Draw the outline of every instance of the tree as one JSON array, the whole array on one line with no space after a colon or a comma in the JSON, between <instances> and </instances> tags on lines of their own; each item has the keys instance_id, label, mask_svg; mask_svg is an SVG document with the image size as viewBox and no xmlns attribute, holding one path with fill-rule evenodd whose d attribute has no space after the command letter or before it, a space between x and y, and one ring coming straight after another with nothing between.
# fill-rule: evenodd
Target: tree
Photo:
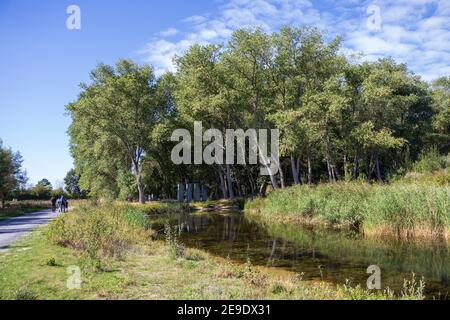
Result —
<instances>
[{"instance_id":1,"label":"tree","mask_svg":"<svg viewBox=\"0 0 450 320\"><path fill-rule=\"evenodd\" d=\"M300 183L300 159L302 155L307 159L308 183L312 183L312 165L311 160L314 146L320 141L326 141L326 155L329 179L334 180L338 173L335 167L332 154L332 128L341 108L346 106L345 98L340 91L338 77L342 76L342 71L345 64L345 59L337 54L341 41L339 37L332 39L328 44L324 39L324 35L315 28L301 28L283 27L279 33L272 36L275 54L271 80L273 81L276 109L273 118L277 126L282 129L281 153L285 156L290 157L291 167L294 183Z\"/></svg>"},{"instance_id":2,"label":"tree","mask_svg":"<svg viewBox=\"0 0 450 320\"><path fill-rule=\"evenodd\" d=\"M444 153L450 152L450 77L442 77L433 82L432 87L432 102L434 114L432 122L435 137L434 138L436 144L440 146L440 150Z\"/></svg>"},{"instance_id":3,"label":"tree","mask_svg":"<svg viewBox=\"0 0 450 320\"><path fill-rule=\"evenodd\" d=\"M51 189L53 188L51 182L47 179L45 178L43 179L39 181L38 181L37 185L40 185L44 187L49 187L47 188Z\"/></svg>"},{"instance_id":4,"label":"tree","mask_svg":"<svg viewBox=\"0 0 450 320\"><path fill-rule=\"evenodd\" d=\"M273 88L269 85L270 75L270 68L272 67L273 53L273 48L271 38L259 28L254 29L241 29L234 32L221 59L221 64L225 71L228 96L234 97L231 114L242 116L234 118L239 121L234 122L236 128L267 129L272 129L271 122L267 117L270 113L273 107ZM280 188L276 175L271 170L268 159L264 159L263 164L266 168L273 188L276 189ZM283 185L283 172L280 165L280 177ZM227 165L227 179L230 181L229 167Z\"/></svg>"},{"instance_id":5,"label":"tree","mask_svg":"<svg viewBox=\"0 0 450 320\"><path fill-rule=\"evenodd\" d=\"M116 64L116 68L102 64L91 72L91 85L81 84L82 91L77 101L68 105L67 109L73 121L69 130L77 172L81 174L80 183L83 188L93 190L102 190L108 183L113 185L112 190L118 190L116 179L120 171L124 170L132 173L135 178L140 204L145 202L144 186L142 182L142 168L153 127L161 119L164 107L158 99L156 92L157 84L151 67L147 65L141 66L128 60L119 60ZM96 187L97 178L104 184Z\"/></svg>"},{"instance_id":6,"label":"tree","mask_svg":"<svg viewBox=\"0 0 450 320\"><path fill-rule=\"evenodd\" d=\"M76 173L75 169L71 169L66 175L64 179L65 189L72 197L77 198L81 198L85 197L85 191L80 188L79 185L80 176Z\"/></svg>"},{"instance_id":7,"label":"tree","mask_svg":"<svg viewBox=\"0 0 450 320\"><path fill-rule=\"evenodd\" d=\"M36 198L41 199L45 199L49 198L52 194L53 187L49 180L44 178L45 179L40 180L31 190L31 192Z\"/></svg>"},{"instance_id":8,"label":"tree","mask_svg":"<svg viewBox=\"0 0 450 320\"><path fill-rule=\"evenodd\" d=\"M1 208L4 208L6 197L8 196L16 189L22 184L26 183L27 178L25 173L22 169L22 165L23 159L19 152L14 153L11 149L7 149L3 147L1 138L0 140L0 202Z\"/></svg>"}]
</instances>

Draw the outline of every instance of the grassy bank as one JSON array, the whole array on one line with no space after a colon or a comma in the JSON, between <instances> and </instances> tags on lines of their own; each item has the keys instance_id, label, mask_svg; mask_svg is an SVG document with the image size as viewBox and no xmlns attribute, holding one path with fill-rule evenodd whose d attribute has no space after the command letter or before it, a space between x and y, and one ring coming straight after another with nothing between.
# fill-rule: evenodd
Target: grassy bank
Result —
<instances>
[{"instance_id":1,"label":"grassy bank","mask_svg":"<svg viewBox=\"0 0 450 320\"><path fill-rule=\"evenodd\" d=\"M269 194L267 198L254 200L246 204L246 209L250 212L256 214L269 221L281 223L294 223L320 225L338 228L351 228L360 230L369 235L403 238L450 239L450 188L448 184L434 184L418 181L406 183L402 181L387 185L372 185L354 182L350 183L325 184L314 186L296 186Z\"/></svg>"},{"instance_id":2,"label":"grassy bank","mask_svg":"<svg viewBox=\"0 0 450 320\"><path fill-rule=\"evenodd\" d=\"M47 227L20 241L8 252L0 256L0 296L4 299L395 299L394 295L391 291L379 292L372 292L344 285L336 286L324 283L306 283L294 274L276 275L265 270L256 268L249 263L240 265L227 260L216 258L204 252L186 248L179 241L176 230L166 229L166 241L151 240L153 231L148 228L145 217L148 213L148 207L126 205L81 206L72 212L61 216ZM66 269L72 265L80 268L82 281L80 289L70 290L66 286L69 276ZM422 292L417 283L408 283L403 294L397 297L408 299L423 299ZM152 210L158 210L155 205Z\"/></svg>"},{"instance_id":3,"label":"grassy bank","mask_svg":"<svg viewBox=\"0 0 450 320\"><path fill-rule=\"evenodd\" d=\"M8 219L9 218L14 217L41 210L51 208L50 201L29 200L31 201L25 201L7 202L5 208L0 209L0 220Z\"/></svg>"}]
</instances>

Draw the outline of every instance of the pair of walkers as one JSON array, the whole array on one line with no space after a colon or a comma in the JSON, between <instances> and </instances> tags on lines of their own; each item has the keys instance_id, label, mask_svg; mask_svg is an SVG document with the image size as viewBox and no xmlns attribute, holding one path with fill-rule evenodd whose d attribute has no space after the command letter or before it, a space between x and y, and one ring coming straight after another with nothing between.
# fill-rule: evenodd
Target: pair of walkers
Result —
<instances>
[{"instance_id":1,"label":"pair of walkers","mask_svg":"<svg viewBox=\"0 0 450 320\"><path fill-rule=\"evenodd\" d=\"M68 208L68 202L66 198L62 195L60 198L54 196L51 198L52 210L54 213L57 209L58 207L59 212L67 212Z\"/></svg>"}]
</instances>

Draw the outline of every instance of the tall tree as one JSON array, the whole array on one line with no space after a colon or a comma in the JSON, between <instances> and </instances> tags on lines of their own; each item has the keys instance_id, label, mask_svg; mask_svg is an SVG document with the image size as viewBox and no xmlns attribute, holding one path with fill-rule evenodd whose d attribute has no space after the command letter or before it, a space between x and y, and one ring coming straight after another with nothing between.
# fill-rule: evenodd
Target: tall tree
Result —
<instances>
[{"instance_id":1,"label":"tall tree","mask_svg":"<svg viewBox=\"0 0 450 320\"><path fill-rule=\"evenodd\" d=\"M80 175L76 173L75 169L70 169L67 173L64 179L65 189L72 197L76 198L80 198L85 196L85 191L81 189L79 185Z\"/></svg>"},{"instance_id":2,"label":"tall tree","mask_svg":"<svg viewBox=\"0 0 450 320\"><path fill-rule=\"evenodd\" d=\"M82 183L89 184L95 179L103 176L112 170L112 179L116 178L121 169L131 172L135 178L140 203L145 203L145 195L141 169L153 127L161 119L164 107L157 98L156 92L157 84L151 67L147 65L141 66L128 60L119 60L114 68L103 64L98 66L91 74L92 83L88 85L82 84L82 91L77 101L68 105L67 109L73 121L69 130L72 146L72 153L80 170ZM83 180L83 174L87 178L88 182ZM87 189L91 189L89 185Z\"/></svg>"},{"instance_id":3,"label":"tall tree","mask_svg":"<svg viewBox=\"0 0 450 320\"><path fill-rule=\"evenodd\" d=\"M4 148L0 138L0 202L1 208L4 208L6 197L8 196L16 189L22 184L26 183L27 178L25 173L22 169L22 165L23 159L19 152L14 152L10 149Z\"/></svg>"},{"instance_id":4,"label":"tall tree","mask_svg":"<svg viewBox=\"0 0 450 320\"><path fill-rule=\"evenodd\" d=\"M440 150L446 153L450 152L450 76L448 77L442 77L433 82L432 88L432 92L433 106L434 115L432 123L435 135L434 139L439 146Z\"/></svg>"}]
</instances>

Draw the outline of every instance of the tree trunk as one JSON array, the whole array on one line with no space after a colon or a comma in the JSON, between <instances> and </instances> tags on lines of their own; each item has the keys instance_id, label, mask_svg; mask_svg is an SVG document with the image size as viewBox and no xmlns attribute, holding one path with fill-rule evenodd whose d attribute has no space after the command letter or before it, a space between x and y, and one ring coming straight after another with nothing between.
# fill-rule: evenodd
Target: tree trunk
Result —
<instances>
[{"instance_id":1,"label":"tree trunk","mask_svg":"<svg viewBox=\"0 0 450 320\"><path fill-rule=\"evenodd\" d=\"M224 177L220 172L219 176L220 180L220 185L224 200L225 199L229 198L228 197L225 183Z\"/></svg>"},{"instance_id":2,"label":"tree trunk","mask_svg":"<svg viewBox=\"0 0 450 320\"><path fill-rule=\"evenodd\" d=\"M333 176L331 168L330 161L328 154L328 151L327 153L326 160L327 166L327 170L330 184L332 181L333 183Z\"/></svg>"},{"instance_id":3,"label":"tree trunk","mask_svg":"<svg viewBox=\"0 0 450 320\"><path fill-rule=\"evenodd\" d=\"M375 160L376 173L378 182L381 184L383 183L383 181L381 173L379 157L377 154Z\"/></svg>"},{"instance_id":4,"label":"tree trunk","mask_svg":"<svg viewBox=\"0 0 450 320\"><path fill-rule=\"evenodd\" d=\"M299 184L303 184L301 173L300 166L300 157L297 157L296 161L297 171L298 181L299 179Z\"/></svg>"},{"instance_id":5,"label":"tree trunk","mask_svg":"<svg viewBox=\"0 0 450 320\"><path fill-rule=\"evenodd\" d=\"M145 204L146 200L145 197L144 188L142 184L140 174L136 176L136 180L138 189L139 197L139 203L141 204Z\"/></svg>"},{"instance_id":6,"label":"tree trunk","mask_svg":"<svg viewBox=\"0 0 450 320\"><path fill-rule=\"evenodd\" d=\"M308 172L307 176L308 174L308 184L311 185L312 185L313 181L312 174L312 165L310 155L308 155L307 160Z\"/></svg>"},{"instance_id":7,"label":"tree trunk","mask_svg":"<svg viewBox=\"0 0 450 320\"><path fill-rule=\"evenodd\" d=\"M330 184L332 182L334 182L334 178L333 173L331 162L331 153L330 140L328 134L326 137L326 156L327 170Z\"/></svg>"},{"instance_id":8,"label":"tree trunk","mask_svg":"<svg viewBox=\"0 0 450 320\"><path fill-rule=\"evenodd\" d=\"M284 189L286 187L285 182L284 174L283 169L281 165L281 160L280 162L280 166L279 170L280 176L281 188Z\"/></svg>"},{"instance_id":9,"label":"tree trunk","mask_svg":"<svg viewBox=\"0 0 450 320\"><path fill-rule=\"evenodd\" d=\"M294 183L295 184L297 185L300 184L299 178L298 161L297 162L297 166L295 160L295 159L293 155L291 155L291 164L292 172Z\"/></svg>"},{"instance_id":10,"label":"tree trunk","mask_svg":"<svg viewBox=\"0 0 450 320\"><path fill-rule=\"evenodd\" d=\"M235 198L234 194L232 181L231 174L230 166L228 165L226 165L226 174L228 190L229 197L230 199L234 199Z\"/></svg>"},{"instance_id":11,"label":"tree trunk","mask_svg":"<svg viewBox=\"0 0 450 320\"><path fill-rule=\"evenodd\" d=\"M354 165L353 169L352 176L354 180L358 179L359 173L359 152L358 148L355 148L355 152Z\"/></svg>"},{"instance_id":12,"label":"tree trunk","mask_svg":"<svg viewBox=\"0 0 450 320\"><path fill-rule=\"evenodd\" d=\"M253 178L250 170L247 170L249 175L249 179L251 191L252 197L255 196L256 189L257 187L255 182Z\"/></svg>"},{"instance_id":13,"label":"tree trunk","mask_svg":"<svg viewBox=\"0 0 450 320\"><path fill-rule=\"evenodd\" d=\"M338 171L334 162L331 150L331 144L330 139L331 138L327 137L326 142L326 156L329 179L330 182L335 182L340 179L340 175Z\"/></svg>"},{"instance_id":14,"label":"tree trunk","mask_svg":"<svg viewBox=\"0 0 450 320\"><path fill-rule=\"evenodd\" d=\"M0 203L1 207L0 208L3 209L5 208L5 198L3 194L0 194Z\"/></svg>"},{"instance_id":15,"label":"tree trunk","mask_svg":"<svg viewBox=\"0 0 450 320\"><path fill-rule=\"evenodd\" d=\"M134 166L136 181L137 186L138 190L139 198L139 203L141 204L145 204L146 200L145 197L144 188L141 181L141 175L139 165L137 162L134 162Z\"/></svg>"},{"instance_id":16,"label":"tree trunk","mask_svg":"<svg viewBox=\"0 0 450 320\"><path fill-rule=\"evenodd\" d=\"M366 180L369 181L371 180L371 175L372 171L371 166L372 166L371 164L373 156L372 155L369 159L369 157L367 158L366 167Z\"/></svg>"},{"instance_id":17,"label":"tree trunk","mask_svg":"<svg viewBox=\"0 0 450 320\"><path fill-rule=\"evenodd\" d=\"M238 194L238 197L241 198L242 198L243 194L241 186L239 179L236 179L236 186Z\"/></svg>"},{"instance_id":18,"label":"tree trunk","mask_svg":"<svg viewBox=\"0 0 450 320\"><path fill-rule=\"evenodd\" d=\"M261 186L259 191L260 195L260 196L265 197L267 188L267 181L265 178Z\"/></svg>"}]
</instances>

